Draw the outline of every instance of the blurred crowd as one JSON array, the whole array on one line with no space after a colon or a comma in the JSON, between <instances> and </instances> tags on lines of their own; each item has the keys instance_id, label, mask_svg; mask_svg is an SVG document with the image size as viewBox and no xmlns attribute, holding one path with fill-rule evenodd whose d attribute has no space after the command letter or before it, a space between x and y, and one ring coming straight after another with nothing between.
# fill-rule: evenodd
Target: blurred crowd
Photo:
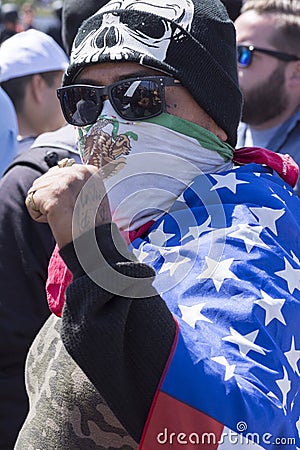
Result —
<instances>
[{"instance_id":1,"label":"blurred crowd","mask_svg":"<svg viewBox=\"0 0 300 450\"><path fill-rule=\"evenodd\" d=\"M35 2L26 2L19 6L13 2L6 2L1 5L0 14L0 44L8 38L21 31L25 31L34 28L49 34L62 48L61 29L61 18L63 2L60 0L56 0L52 2L45 2L38 4Z\"/></svg>"}]
</instances>

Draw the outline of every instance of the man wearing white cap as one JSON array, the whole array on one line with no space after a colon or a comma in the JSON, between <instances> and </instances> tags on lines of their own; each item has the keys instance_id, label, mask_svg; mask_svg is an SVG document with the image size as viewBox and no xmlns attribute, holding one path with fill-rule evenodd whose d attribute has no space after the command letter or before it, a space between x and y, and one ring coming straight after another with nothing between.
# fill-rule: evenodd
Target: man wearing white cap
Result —
<instances>
[{"instance_id":1,"label":"man wearing white cap","mask_svg":"<svg viewBox=\"0 0 300 450\"><path fill-rule=\"evenodd\" d=\"M35 335L49 314L45 290L48 262L54 247L54 241L50 228L33 222L28 214L24 203L27 191L34 180L44 172L60 158L73 155L71 145L65 145L68 138L72 144L72 126L61 127L65 124L57 98L56 89L61 83L62 75L68 61L67 56L54 40L42 32L33 29L18 34L6 40L0 48L1 83L13 102L16 110L19 128L19 139L17 151L22 154L11 162L8 172L0 179L0 246L1 250L0 273L0 382L0 450L11 450L19 430L26 416L28 405L24 381L24 362L27 351ZM52 136L51 154L46 155L49 144L48 132L56 130L56 145ZM32 145L35 136L39 136L36 142ZM61 145L62 135L65 146Z\"/></svg>"},{"instance_id":2,"label":"man wearing white cap","mask_svg":"<svg viewBox=\"0 0 300 450\"><path fill-rule=\"evenodd\" d=\"M19 129L18 144L18 154L30 146L36 137L44 132L53 131L63 126L65 122L56 95L56 89L60 86L63 73L68 63L67 56L57 43L49 36L35 29L15 34L1 45L0 52L0 77L1 85L11 99L16 109Z\"/></svg>"}]
</instances>

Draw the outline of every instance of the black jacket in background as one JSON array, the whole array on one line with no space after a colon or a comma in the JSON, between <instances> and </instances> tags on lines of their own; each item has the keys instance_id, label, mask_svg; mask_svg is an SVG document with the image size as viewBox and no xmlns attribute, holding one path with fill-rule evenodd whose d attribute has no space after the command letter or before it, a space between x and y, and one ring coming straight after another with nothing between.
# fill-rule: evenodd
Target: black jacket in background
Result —
<instances>
[{"instance_id":1,"label":"black jacket in background","mask_svg":"<svg viewBox=\"0 0 300 450\"><path fill-rule=\"evenodd\" d=\"M0 450L11 450L14 446L16 438L28 411L28 400L25 388L24 373L25 360L29 348L34 338L50 313L46 299L45 284L47 277L48 262L54 248L55 242L48 224L41 224L32 220L25 205L26 195L34 180L45 172L61 158L75 156L68 150L69 146L62 143L60 149L59 142L62 137L67 141L69 136L75 142L72 136L74 131L70 125L72 131L71 136L64 128L57 137L57 132L45 133L47 146L43 146L42 134L36 141L41 147L27 150L18 157L11 165L9 171L0 179ZM53 147L50 146L52 140Z\"/></svg>"}]
</instances>

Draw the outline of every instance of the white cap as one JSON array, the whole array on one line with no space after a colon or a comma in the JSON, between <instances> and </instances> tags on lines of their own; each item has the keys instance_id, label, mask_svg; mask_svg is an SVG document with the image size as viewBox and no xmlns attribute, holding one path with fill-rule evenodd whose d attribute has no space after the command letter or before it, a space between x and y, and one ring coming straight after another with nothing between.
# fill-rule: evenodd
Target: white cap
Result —
<instances>
[{"instance_id":1,"label":"white cap","mask_svg":"<svg viewBox=\"0 0 300 450\"><path fill-rule=\"evenodd\" d=\"M30 29L16 34L4 41L0 47L0 81L3 82L15 78L52 71L61 70L65 71L69 63L68 57L59 45L55 41L52 37L40 31L34 29Z\"/></svg>"}]
</instances>

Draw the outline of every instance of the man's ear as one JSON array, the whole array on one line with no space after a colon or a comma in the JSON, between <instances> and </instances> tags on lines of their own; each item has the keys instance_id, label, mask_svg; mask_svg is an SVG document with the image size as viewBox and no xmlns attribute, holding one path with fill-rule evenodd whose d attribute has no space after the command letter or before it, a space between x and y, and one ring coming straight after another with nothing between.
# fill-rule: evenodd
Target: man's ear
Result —
<instances>
[{"instance_id":1,"label":"man's ear","mask_svg":"<svg viewBox=\"0 0 300 450\"><path fill-rule=\"evenodd\" d=\"M300 87L300 59L299 61L295 61L288 63L288 65L286 71L287 80L288 86L292 88L299 87Z\"/></svg>"},{"instance_id":2,"label":"man's ear","mask_svg":"<svg viewBox=\"0 0 300 450\"><path fill-rule=\"evenodd\" d=\"M34 74L31 78L31 91L35 101L40 102L43 100L43 91L45 83L45 81L40 74Z\"/></svg>"}]
</instances>

